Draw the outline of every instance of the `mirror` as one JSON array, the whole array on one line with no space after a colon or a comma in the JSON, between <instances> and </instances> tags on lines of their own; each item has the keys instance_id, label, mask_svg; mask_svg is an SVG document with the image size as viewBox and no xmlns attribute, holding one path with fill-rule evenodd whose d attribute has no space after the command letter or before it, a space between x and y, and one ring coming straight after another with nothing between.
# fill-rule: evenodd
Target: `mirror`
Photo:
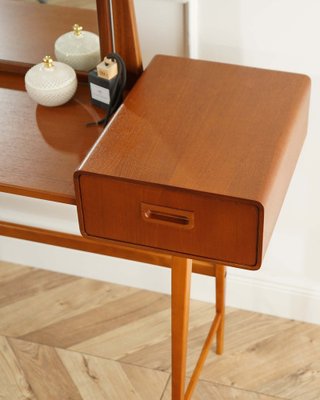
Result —
<instances>
[{"instance_id":1,"label":"mirror","mask_svg":"<svg viewBox=\"0 0 320 400\"><path fill-rule=\"evenodd\" d=\"M40 0L48 4L42 4L35 0L0 0L0 70L11 72L24 72L31 66L40 62L45 55L54 55L54 43L58 37L70 31L75 23L81 24L86 31L97 33L100 37L100 45L103 56L111 51L109 0L51 0ZM134 10L133 0L112 0L115 38L117 50L125 61L128 70L129 82L135 81L142 71L142 65L140 48L138 40ZM77 4L87 8L69 7Z\"/></svg>"},{"instance_id":2,"label":"mirror","mask_svg":"<svg viewBox=\"0 0 320 400\"><path fill-rule=\"evenodd\" d=\"M98 28L97 17L95 9L72 8L68 7L64 8L49 4L41 4L35 0L34 1L16 0L0 0L0 32L1 36L0 47L0 61L3 70L7 66L13 66L17 69L26 69L35 64L39 63L45 55L54 55L54 45L57 38L63 34L72 30L72 26L79 21L86 30L98 34ZM70 2L64 1L65 4ZM91 1L87 0L87 4Z\"/></svg>"}]
</instances>

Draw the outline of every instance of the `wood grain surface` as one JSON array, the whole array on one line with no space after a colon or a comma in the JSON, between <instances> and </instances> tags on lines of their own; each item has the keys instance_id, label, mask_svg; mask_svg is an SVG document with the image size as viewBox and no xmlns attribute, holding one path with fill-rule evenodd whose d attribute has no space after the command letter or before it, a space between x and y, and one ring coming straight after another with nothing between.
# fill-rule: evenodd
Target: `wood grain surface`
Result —
<instances>
[{"instance_id":1,"label":"wood grain surface","mask_svg":"<svg viewBox=\"0 0 320 400\"><path fill-rule=\"evenodd\" d=\"M120 110L75 176L81 219L82 233L111 239L113 234L119 240L178 252L190 257L199 256L211 258L218 262L244 266L254 269L259 267L280 209L306 133L310 85L309 78L303 75L167 56L156 56L131 92ZM187 232L176 229L171 229L171 234L161 226L149 228L138 214L140 202L194 212L194 229ZM151 190L155 193L153 202L148 197ZM193 197L198 201L209 202L201 205L192 201ZM188 239L193 243L197 253L188 245ZM124 226L126 230L125 234L116 230ZM231 200L235 209L228 210ZM211 252L204 250L206 246L211 248ZM191 233L203 228L203 232ZM222 219L216 222L216 215Z\"/></svg>"},{"instance_id":2,"label":"wood grain surface","mask_svg":"<svg viewBox=\"0 0 320 400\"><path fill-rule=\"evenodd\" d=\"M259 69L220 63L165 56L156 56L127 98L122 108L83 166L83 170L91 173L168 186L238 198L262 200L269 179L274 179L275 169L282 160L283 153L293 136L304 137L307 129L292 129L297 122L307 122L307 106L310 84L308 76L283 72ZM300 121L301 113L304 121Z\"/></svg>"},{"instance_id":3,"label":"wood grain surface","mask_svg":"<svg viewBox=\"0 0 320 400\"><path fill-rule=\"evenodd\" d=\"M0 304L0 398L7 400L65 399L102 400L171 400L170 363L170 297L162 294L69 276L1 262L0 267L0 290L2 294ZM222 356L215 355L215 344L210 352L192 400L318 400L320 396L320 326L244 311L228 308L226 318L225 339L225 350ZM190 376L211 323L214 312L214 305L191 300L187 375ZM16 320L14 332L11 323L17 311L24 317ZM92 290L100 292L94 297Z\"/></svg>"},{"instance_id":4,"label":"wood grain surface","mask_svg":"<svg viewBox=\"0 0 320 400\"><path fill-rule=\"evenodd\" d=\"M245 201L235 201L229 198L224 201L218 197L212 197L191 191L175 189L158 186L149 186L136 182L121 181L111 178L106 181L103 175L80 175L80 182L81 193L80 197L82 208L78 207L80 214L80 224L82 234L90 238L104 238L125 244L142 245L176 254L188 254L191 258L204 257L213 260L218 260L228 265L232 263L254 266L257 260L257 251L259 220L258 207ZM182 215L194 214L194 226L190 229L184 229L184 225L177 223L165 223L161 220L148 221L141 212L141 206L148 202L154 209L159 205L169 210L167 216L173 218L178 211Z\"/></svg>"},{"instance_id":5,"label":"wood grain surface","mask_svg":"<svg viewBox=\"0 0 320 400\"><path fill-rule=\"evenodd\" d=\"M79 84L75 97L65 105L58 107L46 107L38 105L30 98L24 90L24 81L22 75L1 72L0 77L0 110L0 123L1 127L0 144L2 151L0 161L0 190L6 192L25 195L73 204L75 199L72 176L74 171L95 142L102 130L101 126L86 127L86 123L99 120L104 113L91 105L89 91L86 85Z\"/></svg>"}]
</instances>

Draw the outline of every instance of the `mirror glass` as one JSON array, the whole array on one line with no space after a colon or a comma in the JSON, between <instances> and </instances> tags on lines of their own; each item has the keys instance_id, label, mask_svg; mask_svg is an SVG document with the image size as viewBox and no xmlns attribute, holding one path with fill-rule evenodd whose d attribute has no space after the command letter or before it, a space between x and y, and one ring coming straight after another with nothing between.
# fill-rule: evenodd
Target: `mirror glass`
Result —
<instances>
[{"instance_id":1,"label":"mirror glass","mask_svg":"<svg viewBox=\"0 0 320 400\"><path fill-rule=\"evenodd\" d=\"M98 35L98 27L95 0L0 0L0 33L1 37L0 46L0 67L3 69L13 67L16 69L29 67L42 61L44 55L49 55L56 59L55 52L55 42L61 36L69 32L71 36L74 24L78 24L83 27L83 31L91 32ZM83 48L88 49L87 36ZM79 53L83 51L79 43ZM81 31L76 39L81 38ZM75 40L76 44L81 40ZM65 42L63 47L67 49ZM92 48L91 43L88 47ZM72 36L77 36L72 33Z\"/></svg>"}]
</instances>

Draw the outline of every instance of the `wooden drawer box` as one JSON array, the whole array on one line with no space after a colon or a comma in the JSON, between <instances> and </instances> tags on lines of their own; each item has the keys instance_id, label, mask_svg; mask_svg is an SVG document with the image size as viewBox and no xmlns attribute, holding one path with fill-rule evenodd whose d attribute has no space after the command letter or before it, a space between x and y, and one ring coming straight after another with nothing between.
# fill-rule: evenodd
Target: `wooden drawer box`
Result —
<instances>
[{"instance_id":1,"label":"wooden drawer box","mask_svg":"<svg viewBox=\"0 0 320 400\"><path fill-rule=\"evenodd\" d=\"M75 174L75 181L80 227L83 235L111 240L201 259L211 259L221 263L255 269L260 266L306 134L310 83L306 76L295 74L165 56L157 56L141 77L110 124Z\"/></svg>"},{"instance_id":2,"label":"wooden drawer box","mask_svg":"<svg viewBox=\"0 0 320 400\"><path fill-rule=\"evenodd\" d=\"M206 258L223 260L227 262L236 261L240 264L255 265L257 256L259 216L258 206L244 201L232 200L210 195L194 193L188 191L141 184L97 176L83 175L79 179L82 207L84 217L84 231L87 235L107 238L128 243L145 245L151 247L191 255L195 257L201 255Z\"/></svg>"}]
</instances>

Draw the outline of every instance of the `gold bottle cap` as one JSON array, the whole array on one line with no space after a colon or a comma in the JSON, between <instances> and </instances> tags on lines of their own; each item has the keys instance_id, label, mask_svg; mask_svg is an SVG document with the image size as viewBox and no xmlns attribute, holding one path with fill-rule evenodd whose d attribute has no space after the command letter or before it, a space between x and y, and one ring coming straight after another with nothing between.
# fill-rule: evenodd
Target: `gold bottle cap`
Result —
<instances>
[{"instance_id":1,"label":"gold bottle cap","mask_svg":"<svg viewBox=\"0 0 320 400\"><path fill-rule=\"evenodd\" d=\"M80 35L83 29L83 27L77 24L74 24L73 27L74 34L77 36L81 36Z\"/></svg>"},{"instance_id":2,"label":"gold bottle cap","mask_svg":"<svg viewBox=\"0 0 320 400\"><path fill-rule=\"evenodd\" d=\"M43 59L44 66L47 68L52 68L53 66L53 61L51 57L52 56L45 56Z\"/></svg>"}]
</instances>

